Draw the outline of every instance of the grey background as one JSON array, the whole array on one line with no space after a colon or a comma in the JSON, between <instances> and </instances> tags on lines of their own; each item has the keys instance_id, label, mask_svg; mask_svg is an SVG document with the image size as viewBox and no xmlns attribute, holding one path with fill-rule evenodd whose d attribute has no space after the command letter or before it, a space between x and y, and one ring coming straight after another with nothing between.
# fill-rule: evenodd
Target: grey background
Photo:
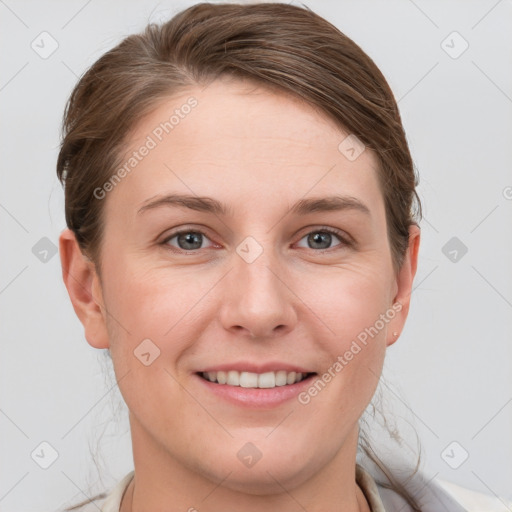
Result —
<instances>
[{"instance_id":1,"label":"grey background","mask_svg":"<svg viewBox=\"0 0 512 512\"><path fill-rule=\"evenodd\" d=\"M512 267L512 64L512 2L504 0L456 1L397 0L393 1L309 1L305 3L349 35L377 62L395 92L421 182L419 190L424 206L421 253L408 323L399 341L387 351L384 398L406 438L415 428L423 444L422 469L430 478L442 478L479 491L512 498ZM126 411L102 353L87 344L62 282L59 257L50 250L64 227L63 193L54 173L63 105L79 75L122 37L142 29L146 22L167 19L192 1L26 1L0 0L0 39L2 44L0 85L1 151L0 223L2 236L0 269L1 403L0 413L1 449L0 510L9 512L56 510L115 483L133 467ZM98 449L101 480L92 460ZM53 54L41 58L54 44L59 44ZM120 421L110 421L115 409Z\"/></svg>"}]
</instances>

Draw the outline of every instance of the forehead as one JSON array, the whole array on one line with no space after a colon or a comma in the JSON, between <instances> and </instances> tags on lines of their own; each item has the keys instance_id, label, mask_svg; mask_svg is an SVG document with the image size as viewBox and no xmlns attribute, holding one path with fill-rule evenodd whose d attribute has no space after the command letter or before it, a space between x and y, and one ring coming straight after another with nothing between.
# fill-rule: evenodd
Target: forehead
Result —
<instances>
[{"instance_id":1,"label":"forehead","mask_svg":"<svg viewBox=\"0 0 512 512\"><path fill-rule=\"evenodd\" d=\"M124 157L124 165L131 159L133 166L127 165L126 176L111 194L110 202L116 202L115 196L135 206L154 196L171 190L180 193L203 195L214 195L223 202L245 206L255 199L268 198L286 204L303 196L330 193L341 193L365 199L374 209L383 205L377 178L378 166L374 153L357 145L357 139L337 126L329 117L299 99L251 83L229 80L217 80L203 88L195 87L163 100L154 111L139 121L128 140L128 149ZM356 154L365 149L355 160L354 151L347 153L350 145L355 147Z\"/></svg>"}]
</instances>

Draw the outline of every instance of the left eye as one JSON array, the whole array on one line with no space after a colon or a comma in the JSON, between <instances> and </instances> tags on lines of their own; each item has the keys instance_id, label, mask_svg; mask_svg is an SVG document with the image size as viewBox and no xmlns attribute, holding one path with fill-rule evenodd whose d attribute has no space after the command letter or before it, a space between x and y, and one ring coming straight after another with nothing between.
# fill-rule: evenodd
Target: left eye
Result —
<instances>
[{"instance_id":1,"label":"left eye","mask_svg":"<svg viewBox=\"0 0 512 512\"><path fill-rule=\"evenodd\" d=\"M306 239L306 243L311 245L306 248L319 249L328 249L332 247L330 244L333 240L333 236L341 240L339 245L343 244L344 240L340 235L333 231L324 229L311 232L301 239L301 241Z\"/></svg>"},{"instance_id":2,"label":"left eye","mask_svg":"<svg viewBox=\"0 0 512 512\"><path fill-rule=\"evenodd\" d=\"M176 233L167 239L162 243L172 245L176 247L176 245L170 243L172 239L177 239L177 249L188 250L201 249L203 239L209 240L203 233L196 231L184 231Z\"/></svg>"}]
</instances>

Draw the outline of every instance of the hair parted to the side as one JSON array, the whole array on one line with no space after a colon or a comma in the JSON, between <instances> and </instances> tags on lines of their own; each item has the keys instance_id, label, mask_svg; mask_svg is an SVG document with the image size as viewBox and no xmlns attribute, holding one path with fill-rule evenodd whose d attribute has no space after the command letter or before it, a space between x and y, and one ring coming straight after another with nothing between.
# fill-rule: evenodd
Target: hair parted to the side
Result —
<instances>
[{"instance_id":1,"label":"hair parted to the side","mask_svg":"<svg viewBox=\"0 0 512 512\"><path fill-rule=\"evenodd\" d=\"M401 268L409 240L409 227L421 220L421 204L416 188L418 181L395 99L386 79L370 57L355 43L333 25L307 8L283 3L219 4L200 3L184 10L162 25L149 24L142 33L128 36L94 63L77 83L66 105L62 130L62 142L57 164L57 175L65 189L65 214L67 226L73 231L83 253L92 260L101 277L101 248L105 201L97 198L94 191L105 184L121 165L128 137L142 118L156 108L164 99L193 87L203 86L220 77L229 76L249 81L301 99L331 119L347 134L353 134L375 153L379 164L378 177L385 205L388 236L395 271ZM390 486L404 497L415 511L421 510L402 485L387 474ZM362 448L379 467L383 467L363 442Z\"/></svg>"}]
</instances>

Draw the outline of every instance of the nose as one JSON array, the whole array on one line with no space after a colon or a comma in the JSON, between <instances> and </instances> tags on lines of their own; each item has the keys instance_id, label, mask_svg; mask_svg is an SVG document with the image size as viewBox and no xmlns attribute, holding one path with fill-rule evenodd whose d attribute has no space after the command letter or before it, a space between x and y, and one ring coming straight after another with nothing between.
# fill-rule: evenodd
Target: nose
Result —
<instances>
[{"instance_id":1,"label":"nose","mask_svg":"<svg viewBox=\"0 0 512 512\"><path fill-rule=\"evenodd\" d=\"M222 303L220 311L220 319L224 328L238 335L242 333L252 338L268 339L289 332L294 329L297 319L295 303L297 299L290 288L284 270L270 250L264 250L262 254L254 261L250 263L234 254L234 262L235 268L226 276Z\"/></svg>"}]
</instances>

